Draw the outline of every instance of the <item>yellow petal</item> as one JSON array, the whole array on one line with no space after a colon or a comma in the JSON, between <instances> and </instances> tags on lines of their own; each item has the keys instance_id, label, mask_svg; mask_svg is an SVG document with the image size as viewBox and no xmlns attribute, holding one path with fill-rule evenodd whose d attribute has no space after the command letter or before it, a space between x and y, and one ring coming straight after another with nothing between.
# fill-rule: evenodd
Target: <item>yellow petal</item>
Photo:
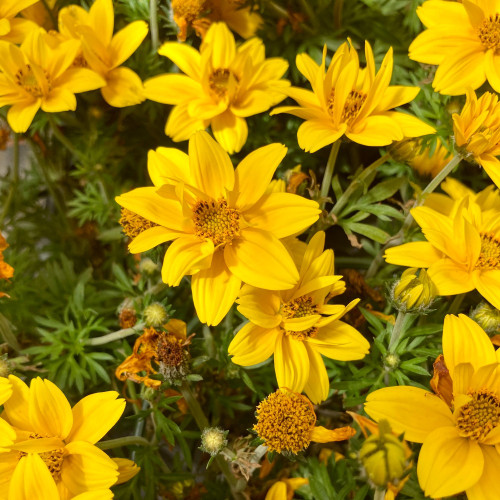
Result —
<instances>
[{"instance_id":1,"label":"yellow petal","mask_svg":"<svg viewBox=\"0 0 500 500\"><path fill-rule=\"evenodd\" d=\"M42 453L65 447L64 441L60 438L51 437L47 437L48 438L29 439L22 441L18 441L12 446L12 450L20 451L27 453Z\"/></svg>"},{"instance_id":2,"label":"yellow petal","mask_svg":"<svg viewBox=\"0 0 500 500\"><path fill-rule=\"evenodd\" d=\"M294 392L302 392L306 384L309 377L310 362L307 349L302 341L296 340L286 335L281 335L277 340L275 348L274 361L277 380L279 387L287 388Z\"/></svg>"},{"instance_id":3,"label":"yellow petal","mask_svg":"<svg viewBox=\"0 0 500 500\"><path fill-rule=\"evenodd\" d=\"M334 125L325 120L308 120L301 125L298 130L297 137L299 145L304 151L313 153L326 146L332 144L344 134L346 130L346 125L341 123L337 129Z\"/></svg>"},{"instance_id":4,"label":"yellow petal","mask_svg":"<svg viewBox=\"0 0 500 500\"><path fill-rule=\"evenodd\" d=\"M398 123L389 116L381 115L372 115L364 118L351 130L346 130L346 136L353 141L366 146L383 146L391 144L394 141L398 141L403 139L404 135Z\"/></svg>"},{"instance_id":5,"label":"yellow petal","mask_svg":"<svg viewBox=\"0 0 500 500\"><path fill-rule=\"evenodd\" d=\"M447 315L444 320L443 335L443 352L446 364L452 378L455 366L461 363L471 363L475 370L478 370L480 366L488 365L497 361L494 347L488 336L476 322L461 313L459 316Z\"/></svg>"},{"instance_id":6,"label":"yellow petal","mask_svg":"<svg viewBox=\"0 0 500 500\"><path fill-rule=\"evenodd\" d=\"M176 142L190 139L192 135L198 131L205 130L208 125L208 121L202 120L196 117L190 117L188 110L188 102L174 107L171 111L168 118L164 132Z\"/></svg>"},{"instance_id":7,"label":"yellow petal","mask_svg":"<svg viewBox=\"0 0 500 500\"><path fill-rule=\"evenodd\" d=\"M258 229L247 228L241 231L241 237L225 247L224 252L224 258L229 269L244 282L257 287L272 290L284 290L294 287L298 280L298 272L294 263L283 244L273 235Z\"/></svg>"},{"instance_id":8,"label":"yellow petal","mask_svg":"<svg viewBox=\"0 0 500 500\"><path fill-rule=\"evenodd\" d=\"M86 68L70 68L64 72L57 82L57 87L65 88L74 94L97 89L106 85L106 80L98 74L90 69Z\"/></svg>"},{"instance_id":9,"label":"yellow petal","mask_svg":"<svg viewBox=\"0 0 500 500\"><path fill-rule=\"evenodd\" d=\"M484 462L483 473L477 482L466 490L468 500L493 500L498 490L498 472L500 469L500 453L492 446L481 446Z\"/></svg>"},{"instance_id":10,"label":"yellow petal","mask_svg":"<svg viewBox=\"0 0 500 500\"><path fill-rule=\"evenodd\" d=\"M9 375L8 379L12 385L12 395L4 404L4 409L5 415L1 415L5 418L14 426L20 429L30 431L34 430L30 425L28 417L30 391L27 385L19 378L13 375Z\"/></svg>"},{"instance_id":11,"label":"yellow petal","mask_svg":"<svg viewBox=\"0 0 500 500\"><path fill-rule=\"evenodd\" d=\"M134 254L144 252L154 247L163 243L177 238L183 236L184 233L171 231L161 226L154 226L140 233L129 245L129 251Z\"/></svg>"},{"instance_id":12,"label":"yellow petal","mask_svg":"<svg viewBox=\"0 0 500 500\"><path fill-rule=\"evenodd\" d=\"M4 377L0 377L0 404L4 404L11 396L13 392L12 384L11 383L8 378Z\"/></svg>"},{"instance_id":13,"label":"yellow petal","mask_svg":"<svg viewBox=\"0 0 500 500\"><path fill-rule=\"evenodd\" d=\"M192 276L191 283L193 299L194 305L200 322L205 323L210 326L218 325L224 318L233 304L241 287L241 280L229 271L225 263L222 250L214 253L211 265L208 269L202 270Z\"/></svg>"},{"instance_id":14,"label":"yellow petal","mask_svg":"<svg viewBox=\"0 0 500 500\"><path fill-rule=\"evenodd\" d=\"M287 484L282 481L277 481L271 486L266 494L265 500L287 500L288 496L287 495Z\"/></svg>"},{"instance_id":15,"label":"yellow petal","mask_svg":"<svg viewBox=\"0 0 500 500\"><path fill-rule=\"evenodd\" d=\"M159 54L168 58L173 61L178 68L187 75L195 80L200 80L201 60L200 52L185 43L171 42L166 42L159 48L158 52Z\"/></svg>"},{"instance_id":16,"label":"yellow petal","mask_svg":"<svg viewBox=\"0 0 500 500\"><path fill-rule=\"evenodd\" d=\"M61 480L72 495L77 495L90 490L107 489L111 487L116 481L118 477L118 465L101 450L95 446L85 441L74 441L65 446L68 454L64 459L61 471Z\"/></svg>"},{"instance_id":17,"label":"yellow petal","mask_svg":"<svg viewBox=\"0 0 500 500\"><path fill-rule=\"evenodd\" d=\"M324 362L320 354L307 342L304 343L308 354L310 364L309 373L309 377L304 387L304 391L313 404L319 404L328 398L329 388L330 384L329 379Z\"/></svg>"},{"instance_id":18,"label":"yellow petal","mask_svg":"<svg viewBox=\"0 0 500 500\"><path fill-rule=\"evenodd\" d=\"M217 200L225 196L227 190L232 190L234 185L234 169L228 154L223 150L221 146L210 137L208 133L202 131L194 133L189 142L189 157L191 170L195 183L195 187Z\"/></svg>"},{"instance_id":19,"label":"yellow petal","mask_svg":"<svg viewBox=\"0 0 500 500\"><path fill-rule=\"evenodd\" d=\"M108 45L112 38L114 27L114 13L112 0L96 0L92 5L89 11L88 22L92 28L99 37L103 44Z\"/></svg>"},{"instance_id":20,"label":"yellow petal","mask_svg":"<svg viewBox=\"0 0 500 500\"><path fill-rule=\"evenodd\" d=\"M285 330L297 332L304 331L314 326L318 321L321 317L321 315L316 314L312 315L301 317L286 319L283 320L283 326Z\"/></svg>"},{"instance_id":21,"label":"yellow petal","mask_svg":"<svg viewBox=\"0 0 500 500\"><path fill-rule=\"evenodd\" d=\"M232 362L242 366L252 366L260 363L268 359L274 352L277 343L282 334L278 328L266 329L249 322L238 331L228 347L228 353L232 356Z\"/></svg>"},{"instance_id":22,"label":"yellow petal","mask_svg":"<svg viewBox=\"0 0 500 500\"><path fill-rule=\"evenodd\" d=\"M264 195L250 208L245 213L245 218L251 226L271 233L279 239L298 233L310 226L317 221L321 212L317 202L292 193L283 193L279 192Z\"/></svg>"},{"instance_id":23,"label":"yellow petal","mask_svg":"<svg viewBox=\"0 0 500 500\"><path fill-rule=\"evenodd\" d=\"M28 454L20 459L12 477L9 488L8 496L8 500L53 500L59 498L59 496L56 485L48 468L38 454Z\"/></svg>"},{"instance_id":24,"label":"yellow petal","mask_svg":"<svg viewBox=\"0 0 500 500\"><path fill-rule=\"evenodd\" d=\"M238 305L238 311L252 322L264 328L273 328L279 325L281 321L281 314L279 314L281 303L279 293L252 287L248 285L244 285L241 290L237 301Z\"/></svg>"},{"instance_id":25,"label":"yellow petal","mask_svg":"<svg viewBox=\"0 0 500 500\"><path fill-rule=\"evenodd\" d=\"M165 104L180 104L196 97L202 93L201 85L197 82L185 75L179 74L163 74L150 78L144 82L144 95L150 100Z\"/></svg>"},{"instance_id":26,"label":"yellow petal","mask_svg":"<svg viewBox=\"0 0 500 500\"><path fill-rule=\"evenodd\" d=\"M117 464L119 476L116 484L121 484L126 482L138 474L141 469L134 461L128 459L122 458L113 458L113 461Z\"/></svg>"},{"instance_id":27,"label":"yellow petal","mask_svg":"<svg viewBox=\"0 0 500 500\"><path fill-rule=\"evenodd\" d=\"M148 172L153 183L157 188L164 184L176 181L180 181L187 184L193 184L193 180L190 173L189 166L189 158L187 154L180 150L174 148L159 147L155 151L151 150L148 153Z\"/></svg>"},{"instance_id":28,"label":"yellow petal","mask_svg":"<svg viewBox=\"0 0 500 500\"><path fill-rule=\"evenodd\" d=\"M35 115L40 108L41 104L41 99L36 99L33 101L23 102L15 104L10 108L7 114L7 120L13 131L17 133L25 133L33 121Z\"/></svg>"},{"instance_id":29,"label":"yellow petal","mask_svg":"<svg viewBox=\"0 0 500 500\"><path fill-rule=\"evenodd\" d=\"M88 491L72 497L72 500L110 500L114 498L113 492L108 489L102 489L100 490Z\"/></svg>"},{"instance_id":30,"label":"yellow petal","mask_svg":"<svg viewBox=\"0 0 500 500\"><path fill-rule=\"evenodd\" d=\"M471 386L471 382L474 371L474 367L468 362L461 363L455 364L453 371L452 387L455 398L454 405L455 409L461 406L457 401L457 397L467 394ZM471 398L467 397L468 399L464 403L468 403Z\"/></svg>"},{"instance_id":31,"label":"yellow petal","mask_svg":"<svg viewBox=\"0 0 500 500\"><path fill-rule=\"evenodd\" d=\"M211 57L212 68L229 68L235 56L236 52L235 40L233 35L225 23L219 22L211 25L206 34L201 49L202 54L206 50L210 52Z\"/></svg>"},{"instance_id":32,"label":"yellow petal","mask_svg":"<svg viewBox=\"0 0 500 500\"><path fill-rule=\"evenodd\" d=\"M5 452L9 451L9 448L13 443L16 438L16 433L14 429L4 420L0 417L0 452ZM1 469L1 461L0 463L0 471Z\"/></svg>"},{"instance_id":33,"label":"yellow petal","mask_svg":"<svg viewBox=\"0 0 500 500\"><path fill-rule=\"evenodd\" d=\"M311 264L313 260L320 256L323 252L325 243L325 232L323 231L316 232L307 245L300 268L300 276L303 277L303 276Z\"/></svg>"},{"instance_id":34,"label":"yellow petal","mask_svg":"<svg viewBox=\"0 0 500 500\"><path fill-rule=\"evenodd\" d=\"M366 399L365 408L366 413L377 422L381 419L387 419L395 433L405 433L405 439L422 444L429 434L436 429L442 430L448 427L455 429L455 421L447 404L438 396L417 387L403 386L405 387L387 387L371 393Z\"/></svg>"},{"instance_id":35,"label":"yellow petal","mask_svg":"<svg viewBox=\"0 0 500 500\"><path fill-rule=\"evenodd\" d=\"M419 137L424 135L435 134L436 132L435 128L414 116L401 112L388 112L384 114L392 119L399 127L405 137Z\"/></svg>"},{"instance_id":36,"label":"yellow petal","mask_svg":"<svg viewBox=\"0 0 500 500\"><path fill-rule=\"evenodd\" d=\"M412 242L387 249L384 256L387 263L411 267L417 267L428 268L435 262L442 258L442 253L428 242Z\"/></svg>"},{"instance_id":37,"label":"yellow petal","mask_svg":"<svg viewBox=\"0 0 500 500\"><path fill-rule=\"evenodd\" d=\"M244 145L247 139L248 133L248 129L247 124L244 118L234 115L230 110L226 110L225 112L212 118L211 123L211 127L215 138L222 147L230 154L238 153Z\"/></svg>"},{"instance_id":38,"label":"yellow petal","mask_svg":"<svg viewBox=\"0 0 500 500\"><path fill-rule=\"evenodd\" d=\"M64 88L55 88L48 96L42 99L41 107L43 111L55 113L59 112L68 111L74 111L77 105L76 98L74 94L68 90Z\"/></svg>"},{"instance_id":39,"label":"yellow petal","mask_svg":"<svg viewBox=\"0 0 500 500\"><path fill-rule=\"evenodd\" d=\"M101 88L101 93L105 101L111 106L119 108L135 105L140 103L145 100L144 90L142 82L138 75L130 69L125 67L119 67L108 72L106 76L107 85Z\"/></svg>"},{"instance_id":40,"label":"yellow petal","mask_svg":"<svg viewBox=\"0 0 500 500\"><path fill-rule=\"evenodd\" d=\"M138 48L148 33L148 25L143 21L136 21L129 24L118 32L113 37L109 46L110 55L110 59L113 69L120 65L130 57Z\"/></svg>"},{"instance_id":41,"label":"yellow petal","mask_svg":"<svg viewBox=\"0 0 500 500\"><path fill-rule=\"evenodd\" d=\"M494 156L485 154L477 159L488 175L495 184L496 186L500 188L500 160Z\"/></svg>"},{"instance_id":42,"label":"yellow petal","mask_svg":"<svg viewBox=\"0 0 500 500\"><path fill-rule=\"evenodd\" d=\"M60 389L48 379L43 380L38 377L31 381L30 387L29 404L29 419L32 426L38 434L44 436L66 438L70 432L73 424L73 416L71 411L71 407L67 399Z\"/></svg>"},{"instance_id":43,"label":"yellow petal","mask_svg":"<svg viewBox=\"0 0 500 500\"><path fill-rule=\"evenodd\" d=\"M415 98L420 91L420 87L414 87L394 85L395 86L389 86L385 91L374 112L380 111L384 111L398 107L411 101Z\"/></svg>"},{"instance_id":44,"label":"yellow petal","mask_svg":"<svg viewBox=\"0 0 500 500\"><path fill-rule=\"evenodd\" d=\"M116 423L122 415L125 408L125 400L116 398L120 395L114 391L107 391L89 395L80 400L72 409L73 417L73 426L70 433L67 438L67 442L72 441L86 441L93 444L100 440Z\"/></svg>"},{"instance_id":45,"label":"yellow petal","mask_svg":"<svg viewBox=\"0 0 500 500\"><path fill-rule=\"evenodd\" d=\"M475 287L482 296L492 304L495 308L500 309L500 270L489 270L487 271L483 271L479 273L475 273L473 276Z\"/></svg>"},{"instance_id":46,"label":"yellow petal","mask_svg":"<svg viewBox=\"0 0 500 500\"><path fill-rule=\"evenodd\" d=\"M354 436L356 432L352 427L348 426L343 427L335 429L327 429L321 426L316 426L313 430L311 436L311 441L319 443L326 443L330 442L343 441L348 439Z\"/></svg>"},{"instance_id":47,"label":"yellow petal","mask_svg":"<svg viewBox=\"0 0 500 500\"><path fill-rule=\"evenodd\" d=\"M450 259L445 258L432 264L428 270L428 275L436 287L438 295L454 295L468 292L475 289L471 273Z\"/></svg>"},{"instance_id":48,"label":"yellow petal","mask_svg":"<svg viewBox=\"0 0 500 500\"><path fill-rule=\"evenodd\" d=\"M476 484L483 472L484 462L483 454L478 443L459 436L456 427L447 427L436 429L430 433L425 440L419 455L417 470L420 485L426 494L434 498L455 495Z\"/></svg>"}]
</instances>

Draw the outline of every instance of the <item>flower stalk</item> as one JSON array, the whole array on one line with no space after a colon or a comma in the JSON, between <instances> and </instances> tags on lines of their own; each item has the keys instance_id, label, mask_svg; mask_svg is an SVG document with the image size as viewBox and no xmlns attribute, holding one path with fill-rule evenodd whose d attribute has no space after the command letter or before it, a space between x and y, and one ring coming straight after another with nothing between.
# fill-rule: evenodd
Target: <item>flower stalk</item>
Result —
<instances>
[{"instance_id":1,"label":"flower stalk","mask_svg":"<svg viewBox=\"0 0 500 500\"><path fill-rule=\"evenodd\" d=\"M337 139L332 145L328 159L321 187L320 195L322 200L321 203L321 207L323 208L325 204L325 200L327 197L331 187L331 183L335 165L339 150L341 141Z\"/></svg>"}]
</instances>

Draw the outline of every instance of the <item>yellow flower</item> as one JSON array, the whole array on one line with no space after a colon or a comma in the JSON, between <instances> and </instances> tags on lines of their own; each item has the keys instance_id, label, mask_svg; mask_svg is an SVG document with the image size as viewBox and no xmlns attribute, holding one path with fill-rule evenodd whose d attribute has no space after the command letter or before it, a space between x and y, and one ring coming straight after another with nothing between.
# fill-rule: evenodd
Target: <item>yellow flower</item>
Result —
<instances>
[{"instance_id":1,"label":"yellow flower","mask_svg":"<svg viewBox=\"0 0 500 500\"><path fill-rule=\"evenodd\" d=\"M54 26L51 17L47 9L47 5L52 13L55 9L56 0L46 0L46 5L43 4L41 0L40 0L35 3L27 8L23 9L21 13L22 17L34 22L38 26L42 27L48 30L54 29Z\"/></svg>"},{"instance_id":2,"label":"yellow flower","mask_svg":"<svg viewBox=\"0 0 500 500\"><path fill-rule=\"evenodd\" d=\"M117 464L118 468L118 472L119 476L115 484L122 484L133 478L134 476L138 474L141 469L134 461L128 459L122 458L113 458L112 460Z\"/></svg>"},{"instance_id":3,"label":"yellow flower","mask_svg":"<svg viewBox=\"0 0 500 500\"><path fill-rule=\"evenodd\" d=\"M295 490L309 483L309 480L306 478L302 478L295 477L291 478L284 478L277 481L271 486L267 492L264 500L292 500Z\"/></svg>"},{"instance_id":4,"label":"yellow flower","mask_svg":"<svg viewBox=\"0 0 500 500\"><path fill-rule=\"evenodd\" d=\"M417 268L409 268L402 273L400 280L397 281L391 291L391 296L397 309L403 312L425 313L433 303L436 293L435 287L433 283L429 278L425 270L421 269L419 273Z\"/></svg>"},{"instance_id":5,"label":"yellow flower","mask_svg":"<svg viewBox=\"0 0 500 500\"><path fill-rule=\"evenodd\" d=\"M447 216L427 207L418 207L411 210L413 216L422 229L427 241L411 242L386 250L385 257L388 263L406 266L428 268L428 275L436 287L438 295L454 295L468 292L475 289L495 307L500 308L500 210L481 210L480 206L465 198L454 214Z\"/></svg>"},{"instance_id":6,"label":"yellow flower","mask_svg":"<svg viewBox=\"0 0 500 500\"><path fill-rule=\"evenodd\" d=\"M442 170L447 163L451 160L452 156L449 150L442 141L442 140L438 138L433 152L431 152L431 148L427 147L422 150L420 141L416 141L414 148L418 152L412 158L408 160L408 164L419 174L422 176L429 176L433 178Z\"/></svg>"},{"instance_id":7,"label":"yellow flower","mask_svg":"<svg viewBox=\"0 0 500 500\"><path fill-rule=\"evenodd\" d=\"M314 235L307 247L300 266L300 280L291 290L271 291L244 285L237 301L239 311L250 320L235 336L228 349L234 363L244 366L254 365L264 361L274 353L274 362L278 385L296 392L304 391L315 404L328 398L329 380L321 354L333 359L345 361L363 358L369 349L369 344L359 332L351 326L339 320L342 316L356 305L359 299L353 300L348 306L328 304L328 299L345 292L345 283L340 280L341 276L334 276L333 250L324 250L325 233L321 231Z\"/></svg>"},{"instance_id":8,"label":"yellow flower","mask_svg":"<svg viewBox=\"0 0 500 500\"><path fill-rule=\"evenodd\" d=\"M264 193L277 167L285 155L287 149L281 144L272 144L258 149L246 156L235 170L227 153L205 132L194 133L189 143L189 156L177 149L161 148L149 154L148 167L154 187L139 188L115 198L119 204L146 219L155 222L157 226L144 230L130 244L129 248L132 253L144 252L164 242L174 240L166 252L162 270L162 280L170 286L177 286L185 275L192 275L191 283L194 303L201 322L216 325L223 319L236 298L242 282L268 289L280 289L293 288L299 277L294 262L279 239L302 231L318 219L320 211L317 202L289 193Z\"/></svg>"},{"instance_id":9,"label":"yellow flower","mask_svg":"<svg viewBox=\"0 0 500 500\"><path fill-rule=\"evenodd\" d=\"M125 409L125 400L117 399L118 393L113 391L98 393L86 396L72 408L63 393L50 380L33 379L29 387L17 377L10 375L9 379L13 392L10 398L5 402L2 417L12 425L17 435L10 451L1 455L0 472L0 483L4 492L8 491L8 500L58 500L66 500L83 493L107 489L116 482L118 475L116 463L95 445L119 419Z\"/></svg>"},{"instance_id":10,"label":"yellow flower","mask_svg":"<svg viewBox=\"0 0 500 500\"><path fill-rule=\"evenodd\" d=\"M306 449L311 441L322 443L347 440L356 433L351 427L347 426L333 430L320 426L316 426L316 415L311 401L306 397L298 393L293 392L286 388L280 388L258 404L256 411L257 422L253 429L264 442L270 452L275 451L279 453L283 452L296 454Z\"/></svg>"},{"instance_id":11,"label":"yellow flower","mask_svg":"<svg viewBox=\"0 0 500 500\"><path fill-rule=\"evenodd\" d=\"M37 28L37 25L28 19L18 18L15 17L20 11L36 3L39 0L2 0L0 3L0 40L2 40L18 44L23 42L28 33Z\"/></svg>"},{"instance_id":12,"label":"yellow flower","mask_svg":"<svg viewBox=\"0 0 500 500\"><path fill-rule=\"evenodd\" d=\"M477 89L487 80L496 91L500 91L500 39L499 35L500 25L500 7L497 2L488 0L469 0L462 2L428 0L416 10L421 21L428 29L416 37L409 49L409 58L427 64L438 65L432 87L438 92L449 95L458 95L465 94L467 88Z\"/></svg>"},{"instance_id":13,"label":"yellow flower","mask_svg":"<svg viewBox=\"0 0 500 500\"><path fill-rule=\"evenodd\" d=\"M375 420L386 419L397 433L404 433L407 440L423 444L418 459L417 471L420 484L426 495L434 498L455 495L465 490L469 500L477 500L495 497L498 489L498 472L500 468L500 454L495 448L500 442L500 359L487 335L475 322L463 315L457 316L447 315L444 322L443 341L444 360L453 381L453 402L451 408L438 396L417 387L402 386L384 388L369 394L364 410Z\"/></svg>"},{"instance_id":14,"label":"yellow flower","mask_svg":"<svg viewBox=\"0 0 500 500\"><path fill-rule=\"evenodd\" d=\"M146 98L160 103L176 105L170 113L166 126L165 133L177 142L189 139L195 131L203 130L210 124L215 138L228 153L240 152L247 139L248 131L245 118L265 111L285 98L281 90L289 85L289 81L280 79L288 68L288 63L282 58L265 59L264 45L260 39L254 38L236 47L234 37L224 23L214 23L207 32L199 52L190 46L173 42L166 42L159 50L160 54L172 60L185 74L165 74L154 77L145 82Z\"/></svg>"},{"instance_id":15,"label":"yellow flower","mask_svg":"<svg viewBox=\"0 0 500 500\"><path fill-rule=\"evenodd\" d=\"M500 153L500 105L497 94L486 92L478 99L475 93L469 90L467 94L466 103L460 114L453 114L455 140L458 151L469 159L481 165L494 183L500 188L500 161L497 157Z\"/></svg>"},{"instance_id":16,"label":"yellow flower","mask_svg":"<svg viewBox=\"0 0 500 500\"><path fill-rule=\"evenodd\" d=\"M108 104L115 107L124 107L138 104L145 100L143 85L141 80L135 72L128 68L121 66L137 49L148 33L147 24L143 21L135 21L113 35L114 25L114 13L112 0L96 0L88 12L75 4L62 9L59 14L59 30L63 37L81 41L82 56L75 63L91 68L105 79L106 85L101 88L101 94Z\"/></svg>"},{"instance_id":17,"label":"yellow flower","mask_svg":"<svg viewBox=\"0 0 500 500\"><path fill-rule=\"evenodd\" d=\"M250 7L245 7L243 0L172 0L171 4L173 12L173 18L179 29L178 37L179 41L186 41L187 32L190 27L194 28L198 36L204 37L212 22L221 21L225 22L230 28L241 36L246 39L254 36L256 32L262 24L262 17L257 13L252 11Z\"/></svg>"},{"instance_id":18,"label":"yellow flower","mask_svg":"<svg viewBox=\"0 0 500 500\"><path fill-rule=\"evenodd\" d=\"M7 42L0 42L0 106L11 105L7 115L7 120L14 131L20 133L25 132L30 125L36 113L40 108L46 112L59 112L77 109L75 93L93 90L102 86L106 83L101 77L89 69L71 67L78 50L78 43L74 41L68 41L55 45L51 36L46 33L42 28L30 32L20 48Z\"/></svg>"},{"instance_id":19,"label":"yellow flower","mask_svg":"<svg viewBox=\"0 0 500 500\"><path fill-rule=\"evenodd\" d=\"M314 152L336 141L345 134L352 141L369 146L384 146L407 137L414 137L434 133L435 129L411 115L390 110L413 100L420 90L418 87L389 86L392 74L393 62L392 47L387 53L378 72L376 72L373 54L370 44L366 41L365 50L367 65L366 69L360 69L358 55L355 49L346 43L342 44L335 53L325 74L326 45L324 50L322 62L320 66L307 54L299 54L296 59L297 68L311 84L313 92L300 88L292 87L282 90L300 105L275 108L270 114L289 113L306 120L298 129L298 145L307 152Z\"/></svg>"}]
</instances>

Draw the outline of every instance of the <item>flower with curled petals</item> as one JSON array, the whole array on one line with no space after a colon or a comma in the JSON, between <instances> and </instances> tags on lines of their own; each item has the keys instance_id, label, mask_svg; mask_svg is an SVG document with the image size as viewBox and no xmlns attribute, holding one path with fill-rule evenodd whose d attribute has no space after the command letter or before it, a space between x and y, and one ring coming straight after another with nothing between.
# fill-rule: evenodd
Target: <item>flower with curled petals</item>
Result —
<instances>
[{"instance_id":1,"label":"flower with curled petals","mask_svg":"<svg viewBox=\"0 0 500 500\"><path fill-rule=\"evenodd\" d=\"M500 468L500 454L495 447L500 445L500 357L486 333L472 320L464 315L445 317L443 335L443 349L444 359L453 384L453 399L450 406L439 396L418 387L403 386L383 388L368 395L364 410L376 421L386 418L396 433L405 433L405 439L423 444L418 459L417 472L420 484L426 495L433 498L446 497L465 491L470 500L480 500L496 497L491 495L498 490L498 472Z\"/></svg>"},{"instance_id":2,"label":"flower with curled petals","mask_svg":"<svg viewBox=\"0 0 500 500\"><path fill-rule=\"evenodd\" d=\"M318 65L308 54L298 54L296 60L297 68L311 84L312 91L294 87L286 88L282 91L300 105L275 108L270 114L288 113L306 120L299 128L297 136L299 145L304 150L312 153L336 141L344 135L350 140L366 146L384 146L408 137L415 137L435 133L435 129L413 116L391 110L413 100L421 89L417 87L389 86L392 74L393 62L393 52L391 48L383 59L380 69L376 73L374 58L370 44L366 41L365 48L367 66L364 70L360 68L358 54L351 44L344 43L337 49L325 73L326 45L323 54L322 64Z\"/></svg>"},{"instance_id":3,"label":"flower with curled petals","mask_svg":"<svg viewBox=\"0 0 500 500\"><path fill-rule=\"evenodd\" d=\"M314 235L303 254L299 268L300 279L295 287L286 290L272 291L246 285L242 288L238 300L238 311L250 320L235 336L228 349L234 363L244 366L254 365L264 361L274 353L274 362L278 385L296 392L305 391L313 403L317 404L328 398L329 380L321 354L330 358L343 361L361 359L368 353L369 343L356 329L339 319L358 303L359 299L354 300L347 306L327 303L329 299L345 291L345 283L334 275L334 256L332 250L324 250L325 233L321 231Z\"/></svg>"},{"instance_id":4,"label":"flower with curled petals","mask_svg":"<svg viewBox=\"0 0 500 500\"><path fill-rule=\"evenodd\" d=\"M157 52L173 61L183 73L162 74L149 79L144 82L146 97L153 101L174 105L166 124L165 133L176 142L187 140L196 131L205 129L210 125L215 138L228 153L239 152L247 140L248 130L245 118L264 112L285 98L281 90L289 85L289 81L281 79L288 67L288 63L282 58L265 58L265 48L261 39L253 38L237 47L233 35L224 23L213 23L209 29L204 39L199 52L188 45L174 42L165 42Z\"/></svg>"},{"instance_id":5,"label":"flower with curled petals","mask_svg":"<svg viewBox=\"0 0 500 500\"><path fill-rule=\"evenodd\" d=\"M117 399L118 393L112 391L93 394L85 397L72 408L61 390L48 380L33 379L29 387L17 377L10 375L9 380L12 387L12 395L4 404L1 422L7 422L15 429L16 435L9 451L1 455L0 470L0 484L3 491L8 491L8 500L30 499L67 500L81 494L109 489L118 480L117 464L95 445L119 419L125 409L125 400Z\"/></svg>"},{"instance_id":6,"label":"flower with curled petals","mask_svg":"<svg viewBox=\"0 0 500 500\"><path fill-rule=\"evenodd\" d=\"M201 322L216 326L224 317L238 295L242 282L270 290L289 289L295 286L299 278L295 264L280 239L303 231L318 219L320 211L316 202L291 193L265 193L277 167L285 155L287 149L281 144L272 144L259 148L245 157L235 170L227 153L206 132L200 131L193 135L189 143L189 156L176 149L162 148L149 152L148 167L154 186L139 188L117 197L116 201L125 208L158 225L144 230L129 244L131 253L143 252L167 241L173 241L166 252L162 270L162 280L170 286L177 286L185 275L190 275L194 304Z\"/></svg>"}]
</instances>

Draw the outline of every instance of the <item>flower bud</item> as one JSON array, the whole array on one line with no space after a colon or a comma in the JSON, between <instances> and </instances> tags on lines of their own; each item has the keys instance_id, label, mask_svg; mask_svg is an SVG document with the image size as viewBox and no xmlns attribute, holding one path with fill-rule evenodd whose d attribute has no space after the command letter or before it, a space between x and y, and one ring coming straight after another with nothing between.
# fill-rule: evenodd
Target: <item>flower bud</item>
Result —
<instances>
[{"instance_id":1,"label":"flower bud","mask_svg":"<svg viewBox=\"0 0 500 500\"><path fill-rule=\"evenodd\" d=\"M406 139L401 141L393 143L388 149L389 153L394 160L398 162L404 163L414 158L420 149L420 145L418 140L412 139Z\"/></svg>"},{"instance_id":2,"label":"flower bud","mask_svg":"<svg viewBox=\"0 0 500 500\"><path fill-rule=\"evenodd\" d=\"M140 272L145 274L150 275L154 274L158 269L158 266L152 259L148 258L142 258L139 263L139 270Z\"/></svg>"},{"instance_id":3,"label":"flower bud","mask_svg":"<svg viewBox=\"0 0 500 500\"><path fill-rule=\"evenodd\" d=\"M399 365L400 359L396 354L392 353L388 353L384 360L385 365L390 369L395 369Z\"/></svg>"},{"instance_id":4,"label":"flower bud","mask_svg":"<svg viewBox=\"0 0 500 500\"><path fill-rule=\"evenodd\" d=\"M497 309L482 301L470 314L471 319L478 323L485 332L489 334L496 333L500 332L500 311Z\"/></svg>"},{"instance_id":5,"label":"flower bud","mask_svg":"<svg viewBox=\"0 0 500 500\"><path fill-rule=\"evenodd\" d=\"M162 326L167 321L168 317L167 311L163 305L159 303L154 303L145 308L144 313L144 319L147 326L158 327Z\"/></svg>"},{"instance_id":6,"label":"flower bud","mask_svg":"<svg viewBox=\"0 0 500 500\"><path fill-rule=\"evenodd\" d=\"M218 427L208 427L203 430L201 437L202 444L200 445L200 450L214 456L221 452L227 445L228 441L226 439L228 432L223 430Z\"/></svg>"},{"instance_id":7,"label":"flower bud","mask_svg":"<svg viewBox=\"0 0 500 500\"><path fill-rule=\"evenodd\" d=\"M384 488L390 483L396 483L401 479L404 474L407 463L403 443L392 433L388 422L382 419L379 423L379 434L373 434L367 438L361 448L359 456L370 479L375 485Z\"/></svg>"},{"instance_id":8,"label":"flower bud","mask_svg":"<svg viewBox=\"0 0 500 500\"><path fill-rule=\"evenodd\" d=\"M395 306L400 312L419 313L426 313L433 302L437 291L435 286L424 269L421 269L419 273L417 268L410 268L404 271L399 281L395 283L392 289L392 299Z\"/></svg>"}]
</instances>

